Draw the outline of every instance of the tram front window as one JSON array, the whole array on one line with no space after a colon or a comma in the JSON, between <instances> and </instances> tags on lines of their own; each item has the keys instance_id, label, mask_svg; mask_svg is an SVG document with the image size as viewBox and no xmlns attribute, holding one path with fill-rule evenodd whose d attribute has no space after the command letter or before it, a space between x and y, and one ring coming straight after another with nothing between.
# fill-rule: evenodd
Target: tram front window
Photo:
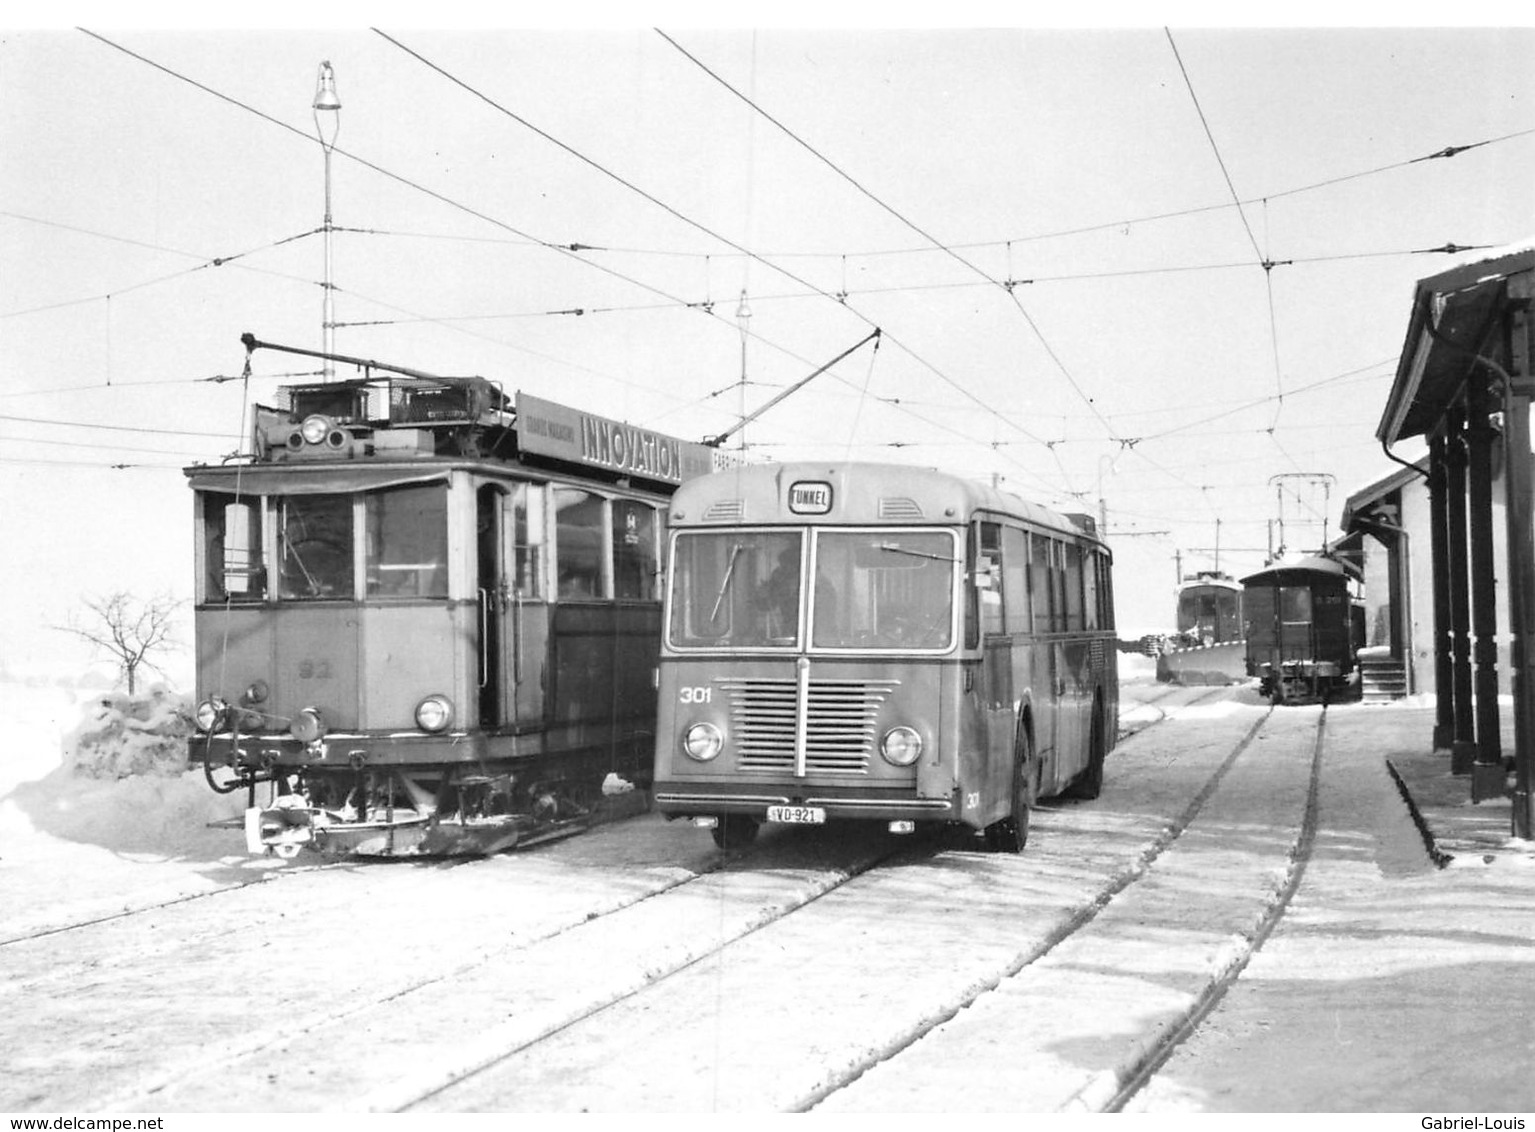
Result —
<instances>
[{"instance_id":1,"label":"tram front window","mask_svg":"<svg viewBox=\"0 0 1535 1132\"><path fill-rule=\"evenodd\" d=\"M365 496L367 544L367 592L369 597L447 597L447 526L446 489L441 483L393 488L369 493Z\"/></svg>"},{"instance_id":2,"label":"tram front window","mask_svg":"<svg viewBox=\"0 0 1535 1132\"><path fill-rule=\"evenodd\" d=\"M816 648L945 649L952 643L954 578L957 565L955 542L950 533L934 531L822 531L816 543L816 578L812 606L812 643Z\"/></svg>"},{"instance_id":3,"label":"tram front window","mask_svg":"<svg viewBox=\"0 0 1535 1132\"><path fill-rule=\"evenodd\" d=\"M763 647L796 647L798 643L802 536L800 532L765 531L682 533L676 539L669 635L673 646L684 648Z\"/></svg>"},{"instance_id":4,"label":"tram front window","mask_svg":"<svg viewBox=\"0 0 1535 1132\"><path fill-rule=\"evenodd\" d=\"M353 537L352 496L339 494L287 496L278 500L278 549L280 598L288 600L323 599L350 599L353 595Z\"/></svg>"}]
</instances>

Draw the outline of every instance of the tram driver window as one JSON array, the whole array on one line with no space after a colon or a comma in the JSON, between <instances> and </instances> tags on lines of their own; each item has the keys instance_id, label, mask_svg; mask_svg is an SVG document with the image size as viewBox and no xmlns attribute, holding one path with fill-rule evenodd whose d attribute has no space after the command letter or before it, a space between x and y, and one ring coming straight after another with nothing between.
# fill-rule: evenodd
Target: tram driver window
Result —
<instances>
[{"instance_id":1,"label":"tram driver window","mask_svg":"<svg viewBox=\"0 0 1535 1132\"><path fill-rule=\"evenodd\" d=\"M365 497L368 597L447 597L446 487L441 484L427 484L370 492Z\"/></svg>"},{"instance_id":2,"label":"tram driver window","mask_svg":"<svg viewBox=\"0 0 1535 1132\"><path fill-rule=\"evenodd\" d=\"M1284 586L1279 588L1280 604L1280 620L1285 623L1309 623L1312 619L1312 606L1310 589L1304 586Z\"/></svg>"},{"instance_id":3,"label":"tram driver window","mask_svg":"<svg viewBox=\"0 0 1535 1132\"><path fill-rule=\"evenodd\" d=\"M278 552L280 597L288 600L352 598L353 594L353 536L352 499L351 495L328 494L288 496L278 500Z\"/></svg>"},{"instance_id":4,"label":"tram driver window","mask_svg":"<svg viewBox=\"0 0 1535 1132\"><path fill-rule=\"evenodd\" d=\"M574 488L556 488L555 492L558 595L561 599L602 598L603 594L604 533L606 501L599 496Z\"/></svg>"},{"instance_id":5,"label":"tram driver window","mask_svg":"<svg viewBox=\"0 0 1535 1132\"><path fill-rule=\"evenodd\" d=\"M631 500L616 500L612 506L612 526L615 596L620 599L657 600L657 577L656 510L648 504Z\"/></svg>"},{"instance_id":6,"label":"tram driver window","mask_svg":"<svg viewBox=\"0 0 1535 1132\"><path fill-rule=\"evenodd\" d=\"M259 498L238 498L220 493L206 493L202 499L205 569L203 601L259 601L265 597L266 574L262 557L261 519L261 502Z\"/></svg>"}]
</instances>

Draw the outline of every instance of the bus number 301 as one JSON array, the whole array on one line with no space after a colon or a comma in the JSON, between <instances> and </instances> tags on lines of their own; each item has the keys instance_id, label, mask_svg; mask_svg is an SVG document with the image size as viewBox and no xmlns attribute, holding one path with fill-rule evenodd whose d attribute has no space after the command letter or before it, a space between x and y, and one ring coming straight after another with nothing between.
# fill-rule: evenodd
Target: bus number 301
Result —
<instances>
[{"instance_id":1,"label":"bus number 301","mask_svg":"<svg viewBox=\"0 0 1535 1132\"><path fill-rule=\"evenodd\" d=\"M685 686L679 689L679 699L682 704L705 704L711 702L712 696L712 688L708 686L689 687Z\"/></svg>"}]
</instances>

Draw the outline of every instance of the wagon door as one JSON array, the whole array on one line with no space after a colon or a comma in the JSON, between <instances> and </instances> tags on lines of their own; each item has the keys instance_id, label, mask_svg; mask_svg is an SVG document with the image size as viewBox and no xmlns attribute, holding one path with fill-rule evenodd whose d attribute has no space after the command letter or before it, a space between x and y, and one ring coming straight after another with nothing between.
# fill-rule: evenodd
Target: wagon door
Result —
<instances>
[{"instance_id":1,"label":"wagon door","mask_svg":"<svg viewBox=\"0 0 1535 1132\"><path fill-rule=\"evenodd\" d=\"M477 496L477 572L476 593L480 614L480 651L479 660L481 724L488 729L522 730L542 724L544 713L544 662L547 651L548 617L543 588L543 486L525 483L512 485L485 484Z\"/></svg>"}]
</instances>

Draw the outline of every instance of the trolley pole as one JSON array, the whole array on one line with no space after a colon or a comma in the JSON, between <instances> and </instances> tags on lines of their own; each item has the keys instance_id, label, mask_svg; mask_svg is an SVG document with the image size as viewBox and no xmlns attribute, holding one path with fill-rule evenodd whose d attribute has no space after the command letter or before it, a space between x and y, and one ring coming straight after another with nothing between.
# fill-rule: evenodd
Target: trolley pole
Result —
<instances>
[{"instance_id":1,"label":"trolley pole","mask_svg":"<svg viewBox=\"0 0 1535 1132\"><path fill-rule=\"evenodd\" d=\"M324 164L324 201L323 240L324 267L322 317L322 352L327 355L334 352L334 334L335 324L332 275L332 216L331 157L339 130L339 113L341 105L335 86L333 69L329 61L323 61L319 67L316 92L312 107L317 134L322 148ZM322 367L323 379L329 382L334 376L334 364L327 358Z\"/></svg>"}]
</instances>

